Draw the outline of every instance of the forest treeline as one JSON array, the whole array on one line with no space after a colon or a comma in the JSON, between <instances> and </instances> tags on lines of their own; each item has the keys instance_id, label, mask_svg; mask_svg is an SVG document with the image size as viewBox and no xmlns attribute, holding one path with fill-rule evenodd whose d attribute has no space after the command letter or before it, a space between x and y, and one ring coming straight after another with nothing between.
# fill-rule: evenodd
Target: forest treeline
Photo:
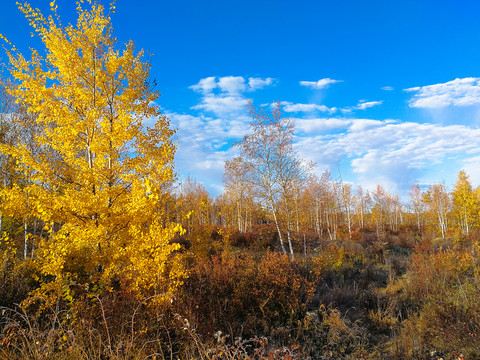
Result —
<instances>
[{"instance_id":1,"label":"forest treeline","mask_svg":"<svg viewBox=\"0 0 480 360\"><path fill-rule=\"evenodd\" d=\"M292 196L287 202L291 209L287 211L281 207L277 209L279 226L283 229L289 227L292 234L294 246L300 253L305 253L304 245L320 240L333 242L347 239L357 241L366 237L384 239L390 233L407 231L419 240L424 239L446 238L465 239L477 235L480 225L480 188L473 188L467 174L462 170L458 175L458 180L450 191L443 183L430 185L422 189L417 183L411 187L409 194L409 202L402 202L398 194L391 195L379 184L374 191L365 190L360 184L354 190L352 185L333 179L329 171L325 171L321 176L311 175L301 181ZM194 179L188 178L178 185L178 190L169 206L174 212L175 219L183 224L188 233L198 226L212 225L234 229L239 233L247 233L265 224L274 223L271 212L260 202L255 201L255 195L250 190L249 183L235 182L226 184L225 192L215 198L211 197L205 187ZM281 248L279 244L271 244L275 247Z\"/></svg>"},{"instance_id":2,"label":"forest treeline","mask_svg":"<svg viewBox=\"0 0 480 360\"><path fill-rule=\"evenodd\" d=\"M249 103L250 132L235 145L238 156L225 162L224 192L213 199L202 185L190 177L178 182L174 169L175 147L171 125L155 104L159 95L149 81L150 66L132 42L118 47L109 18L116 6L107 10L97 2L77 2L78 23L62 27L55 2L51 3L48 18L26 3L18 6L46 48L44 52L33 50L28 59L2 35L8 63L0 85L0 314L0 359L475 359L480 358L480 245L480 188L473 188L467 174L461 171L452 190L441 184L426 186L412 185L408 201L387 192L380 184L373 191L343 181L340 174L321 173L315 164L304 162L294 150L294 120L283 117L280 102L266 110ZM151 129L143 126L146 118L157 121Z\"/></svg>"}]
</instances>

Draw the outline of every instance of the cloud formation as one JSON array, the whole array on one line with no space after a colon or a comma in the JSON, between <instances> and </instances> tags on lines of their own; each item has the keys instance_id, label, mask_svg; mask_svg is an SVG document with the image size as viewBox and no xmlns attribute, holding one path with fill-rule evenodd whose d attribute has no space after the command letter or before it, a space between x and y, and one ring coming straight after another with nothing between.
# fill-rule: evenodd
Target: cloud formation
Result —
<instances>
[{"instance_id":1,"label":"cloud formation","mask_svg":"<svg viewBox=\"0 0 480 360\"><path fill-rule=\"evenodd\" d=\"M295 123L297 132L304 133L299 136L305 136L304 134L311 134L338 129L346 129L352 124L352 120L348 119L334 118L314 118L310 119L294 118Z\"/></svg>"},{"instance_id":2,"label":"cloud formation","mask_svg":"<svg viewBox=\"0 0 480 360\"><path fill-rule=\"evenodd\" d=\"M172 112L167 114L172 123L173 127L177 128L175 139L178 145L176 156L175 158L176 166L185 176L189 174L205 185L207 189L213 194L218 194L221 189L221 182L224 166L224 161L231 158L235 155L235 149L231 149L231 143L243 137L248 131L250 118L244 114L239 113L232 116L225 116L219 117L202 114L196 116L189 114L181 114Z\"/></svg>"},{"instance_id":3,"label":"cloud formation","mask_svg":"<svg viewBox=\"0 0 480 360\"><path fill-rule=\"evenodd\" d=\"M178 146L175 160L177 168L181 171L183 176L191 175L206 186L212 194L218 194L222 189L221 182L225 161L235 156L236 149L231 147L232 143L240 139L248 132L250 119L246 108L247 102L246 94L275 84L275 79L269 77L265 78L254 77L232 76L218 77L212 76L201 79L189 88L202 95L197 104L190 107L194 112L187 114L183 114L172 111L166 114L177 131L175 136Z\"/></svg>"},{"instance_id":4,"label":"cloud formation","mask_svg":"<svg viewBox=\"0 0 480 360\"><path fill-rule=\"evenodd\" d=\"M382 101L369 101L361 100L357 106L356 105L356 109L364 110L368 108L380 105L384 102Z\"/></svg>"},{"instance_id":5,"label":"cloud formation","mask_svg":"<svg viewBox=\"0 0 480 360\"><path fill-rule=\"evenodd\" d=\"M349 119L325 119L321 121L309 123L305 120L297 121L297 128L311 131L318 131L308 136L298 136L296 145L301 156L308 160L316 161L322 166L336 167L340 160L347 159L359 182L372 189L378 184L384 185L388 191L406 194L410 186L420 179L425 169L441 163L451 156L461 156L465 154L479 154L480 130L460 125L443 126L431 124L422 124L411 122L400 122L393 120ZM333 130L326 127L337 123L336 132L318 133L324 130ZM470 166L474 160L464 163Z\"/></svg>"},{"instance_id":6,"label":"cloud formation","mask_svg":"<svg viewBox=\"0 0 480 360\"><path fill-rule=\"evenodd\" d=\"M313 88L316 89L322 89L327 87L331 84L342 82L342 80L337 80L329 78L324 78L314 82L316 81L299 81L300 85Z\"/></svg>"},{"instance_id":7,"label":"cloud formation","mask_svg":"<svg viewBox=\"0 0 480 360\"><path fill-rule=\"evenodd\" d=\"M356 106L352 106L344 108L341 109L342 112L346 114L351 112L355 110L365 110L372 107L381 105L384 101L372 101L360 100L358 104Z\"/></svg>"},{"instance_id":8,"label":"cloud formation","mask_svg":"<svg viewBox=\"0 0 480 360\"><path fill-rule=\"evenodd\" d=\"M468 77L469 78L456 79L448 82L425 86L408 88L404 91L415 93L413 97L409 102L409 106L413 108L428 108L426 109L443 108L449 106L470 106L480 104L480 78Z\"/></svg>"},{"instance_id":9,"label":"cloud formation","mask_svg":"<svg viewBox=\"0 0 480 360\"><path fill-rule=\"evenodd\" d=\"M213 77L209 77L201 79L198 83L189 87L190 88L197 92L201 92L202 93L207 94L213 91L213 89L217 88L217 84L216 77L211 76Z\"/></svg>"},{"instance_id":10,"label":"cloud formation","mask_svg":"<svg viewBox=\"0 0 480 360\"><path fill-rule=\"evenodd\" d=\"M343 113L350 113L355 110L365 110L372 107L381 105L384 101L372 101L360 100L356 106L352 106L344 108L330 107L325 106L327 105L322 105L310 103L309 104L301 103L294 103L287 101L282 101L281 103L283 111L288 112L316 112L314 111L326 112L330 114L340 111Z\"/></svg>"},{"instance_id":11,"label":"cloud formation","mask_svg":"<svg viewBox=\"0 0 480 360\"><path fill-rule=\"evenodd\" d=\"M248 85L250 90L252 91L257 90L270 85L274 84L275 79L271 78L266 78L264 79L260 78L256 78L250 77L248 80Z\"/></svg>"},{"instance_id":12,"label":"cloud formation","mask_svg":"<svg viewBox=\"0 0 480 360\"><path fill-rule=\"evenodd\" d=\"M227 96L209 95L204 97L203 98L200 104L191 107L191 109L198 110L203 110L215 113L216 114L223 114L235 112L239 111L247 105L247 101L244 97L238 96Z\"/></svg>"},{"instance_id":13,"label":"cloud formation","mask_svg":"<svg viewBox=\"0 0 480 360\"><path fill-rule=\"evenodd\" d=\"M190 89L203 94L210 94L214 93L214 90L219 90L220 93L232 95L237 95L245 92L249 92L257 90L273 84L275 79L269 77L267 78L258 78L250 77L247 79L241 76L234 76L216 77L212 76L212 77L203 78L196 84L189 87Z\"/></svg>"},{"instance_id":14,"label":"cloud formation","mask_svg":"<svg viewBox=\"0 0 480 360\"><path fill-rule=\"evenodd\" d=\"M309 112L318 111L331 113L335 113L338 109L335 107L330 108L324 105L312 104L294 103L286 101L282 101L284 102L281 102L282 108L283 111L288 112Z\"/></svg>"},{"instance_id":15,"label":"cloud formation","mask_svg":"<svg viewBox=\"0 0 480 360\"><path fill-rule=\"evenodd\" d=\"M251 77L247 79L241 76L212 77L201 78L198 83L189 87L189 88L202 95L200 103L191 107L190 109L211 112L219 116L235 113L243 110L247 104L247 100L243 94L247 92L252 92L274 84L274 78L257 78Z\"/></svg>"},{"instance_id":16,"label":"cloud formation","mask_svg":"<svg viewBox=\"0 0 480 360\"><path fill-rule=\"evenodd\" d=\"M454 182L455 175L463 167L472 177L472 181L480 182L480 171L477 166L480 155L480 130L471 126L408 122L397 120L347 117L355 111L367 112L373 107L380 106L384 101L360 100L357 104L346 108L329 107L322 104L282 101L283 112L294 116L296 127L295 146L301 158L317 162L319 171L329 168L333 173L340 164L345 170L345 180L363 184L366 188L373 189L380 183L387 191L408 197L408 191L412 184L444 180L447 173L449 184ZM247 93L275 84L275 80L271 78L247 78L239 76L206 77L190 88L201 95L197 103L190 108L196 111L188 114L180 114L172 111L168 116L177 130L178 150L176 160L178 168L187 171L205 185L213 195L220 193L224 161L236 155L236 149L232 147L232 143L241 139L249 130L250 119L245 107ZM411 103L411 107L419 107L432 102L432 98L441 94L448 104L460 106L464 104L480 103L480 90L476 101L480 78L467 78L425 87L412 88L407 90L415 93ZM306 86L324 87L338 81L330 79L321 79L325 81ZM445 173L432 172L432 170L445 169Z\"/></svg>"},{"instance_id":17,"label":"cloud formation","mask_svg":"<svg viewBox=\"0 0 480 360\"><path fill-rule=\"evenodd\" d=\"M478 156L470 157L462 161L463 168L470 177L470 179L473 183L478 184L480 183L480 155Z\"/></svg>"}]
</instances>

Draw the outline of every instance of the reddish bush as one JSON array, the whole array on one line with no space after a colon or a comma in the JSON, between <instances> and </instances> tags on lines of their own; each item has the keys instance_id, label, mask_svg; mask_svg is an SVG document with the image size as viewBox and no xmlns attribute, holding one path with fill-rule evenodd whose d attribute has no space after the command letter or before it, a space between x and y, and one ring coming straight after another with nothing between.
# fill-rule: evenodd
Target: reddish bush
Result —
<instances>
[{"instance_id":1,"label":"reddish bush","mask_svg":"<svg viewBox=\"0 0 480 360\"><path fill-rule=\"evenodd\" d=\"M218 330L231 334L232 338L241 335L248 336L267 335L271 329L280 326L290 326L306 309L306 305L313 294L314 286L310 273L300 264L290 260L288 256L270 252L258 259L245 252L233 256L226 253L207 259L200 259L193 268L189 277L186 281L179 311L183 312L193 327L202 334L211 335Z\"/></svg>"}]
</instances>

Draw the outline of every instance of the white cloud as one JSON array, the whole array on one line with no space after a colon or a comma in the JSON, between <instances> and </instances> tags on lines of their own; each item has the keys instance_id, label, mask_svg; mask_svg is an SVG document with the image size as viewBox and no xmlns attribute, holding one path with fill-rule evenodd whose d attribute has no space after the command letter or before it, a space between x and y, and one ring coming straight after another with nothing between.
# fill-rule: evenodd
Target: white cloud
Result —
<instances>
[{"instance_id":1,"label":"white cloud","mask_svg":"<svg viewBox=\"0 0 480 360\"><path fill-rule=\"evenodd\" d=\"M209 77L201 79L197 84L190 86L190 88L197 92L200 92L205 94L207 93L211 93L217 86L216 77L211 76L213 77Z\"/></svg>"},{"instance_id":2,"label":"white cloud","mask_svg":"<svg viewBox=\"0 0 480 360\"><path fill-rule=\"evenodd\" d=\"M360 102L356 107L357 109L364 110L368 108L380 105L384 102L382 101L360 101Z\"/></svg>"},{"instance_id":3,"label":"white cloud","mask_svg":"<svg viewBox=\"0 0 480 360\"><path fill-rule=\"evenodd\" d=\"M263 88L263 87L272 85L274 83L274 79L269 77L264 79L260 78L256 78L250 77L248 80L249 90L252 91Z\"/></svg>"},{"instance_id":4,"label":"white cloud","mask_svg":"<svg viewBox=\"0 0 480 360\"><path fill-rule=\"evenodd\" d=\"M468 106L480 104L480 78L469 77L469 78L456 79L448 82L425 86L405 89L408 92L414 92L416 93L409 102L410 107L421 108L427 108L431 109L436 108L441 108L449 106Z\"/></svg>"},{"instance_id":5,"label":"white cloud","mask_svg":"<svg viewBox=\"0 0 480 360\"><path fill-rule=\"evenodd\" d=\"M366 119L354 119L353 121L352 119L352 124L349 130L353 132L360 132L368 130L373 128L376 127L384 126L386 124L394 122L393 120L383 120L385 121Z\"/></svg>"},{"instance_id":6,"label":"white cloud","mask_svg":"<svg viewBox=\"0 0 480 360\"><path fill-rule=\"evenodd\" d=\"M428 169L445 169L445 173L456 173L463 167L471 176L472 182L480 183L480 130L470 126L407 122L396 120L376 120L364 118L352 118L329 115L337 111L349 112L364 110L383 104L381 100L375 101L360 100L356 105L344 109L330 108L324 105L282 102L285 113L293 113L296 126L295 146L302 159L317 161L321 172L328 166L333 172L341 161L342 167L348 166L345 176L345 181L354 180L372 189L379 183L392 193L398 192L406 197L412 184L420 182L430 176L429 181L442 181L444 177L436 179L426 173ZM224 160L232 158L238 150L231 148L232 142L240 139L248 132L250 119L245 106L247 102L245 94L274 84L275 80L271 78L247 78L239 76L206 77L190 88L200 94L199 101L192 109L197 110L197 116L173 113L168 115L177 131L178 148L176 162L179 169L191 171L193 176L206 185L210 184L209 188L215 195L219 192ZM407 89L414 94L410 107L419 107L425 104L440 106L446 103L459 106L480 102L480 90L476 101L476 87L480 88L480 78L467 78L443 84ZM320 88L339 81L322 78L323 82L306 82L305 86ZM446 162L451 167L445 168Z\"/></svg>"},{"instance_id":7,"label":"white cloud","mask_svg":"<svg viewBox=\"0 0 480 360\"><path fill-rule=\"evenodd\" d=\"M463 168L470 177L470 181L475 184L480 184L480 156L474 156L476 157L471 157L464 160L463 161Z\"/></svg>"},{"instance_id":8,"label":"white cloud","mask_svg":"<svg viewBox=\"0 0 480 360\"><path fill-rule=\"evenodd\" d=\"M202 147L211 149L220 147L224 145L229 141L243 137L248 131L250 118L245 115L232 114L234 116L226 116L219 118L202 115L196 116L185 114L170 113L166 115L172 120L172 125L178 129L177 133L178 141L189 144L195 143L199 143Z\"/></svg>"},{"instance_id":9,"label":"white cloud","mask_svg":"<svg viewBox=\"0 0 480 360\"><path fill-rule=\"evenodd\" d=\"M243 77L239 76L225 76L227 77L223 77L219 78L218 83L217 82L219 88L224 92L231 94L238 94L242 93L246 91L246 87L245 80Z\"/></svg>"},{"instance_id":10,"label":"white cloud","mask_svg":"<svg viewBox=\"0 0 480 360\"><path fill-rule=\"evenodd\" d=\"M214 90L219 90L220 93L231 95L238 95L247 92L251 92L271 85L274 83L275 79L269 77L265 78L258 78L250 77L247 82L245 78L241 76L232 76L218 77L212 76L201 79L197 84L188 87L195 91L205 95L214 93Z\"/></svg>"},{"instance_id":11,"label":"white cloud","mask_svg":"<svg viewBox=\"0 0 480 360\"><path fill-rule=\"evenodd\" d=\"M356 175L358 181L366 186L382 184L391 192L400 192L406 195L412 184L418 182L426 168L430 168L436 164L440 165L451 156L463 156L467 154L475 155L480 153L480 129L473 129L466 126L456 125L444 126L387 120L382 121L366 119L337 119L338 126L335 131L322 135L299 136L296 146L301 156L306 159L315 161L324 166L335 168L341 159L348 159L352 170ZM302 128L306 132L310 130L322 130L322 125L327 131L326 121L317 123L306 120L298 121L298 128ZM474 164L478 165L478 159L472 157L471 161L465 163L465 167L468 173L473 173ZM480 179L480 170L475 172ZM448 169L454 172L461 169Z\"/></svg>"},{"instance_id":12,"label":"white cloud","mask_svg":"<svg viewBox=\"0 0 480 360\"><path fill-rule=\"evenodd\" d=\"M198 104L190 108L199 112L197 116L190 114L181 114L173 112L167 114L171 121L173 127L178 128L175 136L178 146L175 159L176 167L182 176L191 175L206 186L213 195L220 193L222 189L221 182L224 166L224 161L235 156L236 149L231 149L231 143L242 138L248 132L250 119L246 108L247 100L243 94L273 84L274 79L249 78L247 83L244 77L236 76L228 76L226 77L210 77L202 79L190 88L202 95Z\"/></svg>"},{"instance_id":13,"label":"white cloud","mask_svg":"<svg viewBox=\"0 0 480 360\"><path fill-rule=\"evenodd\" d=\"M388 91L392 91L395 89L391 86L385 86L381 88L381 90Z\"/></svg>"},{"instance_id":14,"label":"white cloud","mask_svg":"<svg viewBox=\"0 0 480 360\"><path fill-rule=\"evenodd\" d=\"M381 105L384 101L372 101L360 100L358 104L356 106L352 106L340 109L344 114L346 114L350 113L355 110L365 110L372 107Z\"/></svg>"},{"instance_id":15,"label":"white cloud","mask_svg":"<svg viewBox=\"0 0 480 360\"><path fill-rule=\"evenodd\" d=\"M295 119L296 129L301 132L308 133L322 132L328 130L340 129L344 129L348 127L353 121L348 119L332 118L324 118L304 119L299 119Z\"/></svg>"},{"instance_id":16,"label":"white cloud","mask_svg":"<svg viewBox=\"0 0 480 360\"><path fill-rule=\"evenodd\" d=\"M171 119L172 127L178 128L174 138L178 145L175 159L176 167L184 177L189 174L205 185L212 194L217 194L221 192L221 180L223 173L224 161L233 157L236 150L231 148L231 142L240 139L248 132L249 128L248 124L251 119L245 114L235 114L231 115L225 114L221 117L209 116L202 114L196 116L188 114L168 113L168 118Z\"/></svg>"},{"instance_id":17,"label":"white cloud","mask_svg":"<svg viewBox=\"0 0 480 360\"><path fill-rule=\"evenodd\" d=\"M322 89L327 87L331 84L342 82L342 80L337 80L329 78L324 78L314 82L316 81L300 81L300 85L314 88L315 89Z\"/></svg>"},{"instance_id":18,"label":"white cloud","mask_svg":"<svg viewBox=\"0 0 480 360\"><path fill-rule=\"evenodd\" d=\"M236 112L240 111L245 108L247 104L247 100L243 97L239 96L223 96L209 95L202 98L201 103L192 107L190 109L209 111L219 115L229 113Z\"/></svg>"},{"instance_id":19,"label":"white cloud","mask_svg":"<svg viewBox=\"0 0 480 360\"><path fill-rule=\"evenodd\" d=\"M251 92L273 84L274 78L256 78L250 77L247 82L243 76L226 76L224 77L209 77L201 79L197 84L190 86L191 89L202 94L202 97L199 104L191 107L191 109L212 112L218 115L223 115L231 113L240 112L245 108L247 101L244 95L245 92Z\"/></svg>"},{"instance_id":20,"label":"white cloud","mask_svg":"<svg viewBox=\"0 0 480 360\"><path fill-rule=\"evenodd\" d=\"M333 113L337 111L337 107L330 108L324 105L311 104L293 103L286 101L285 101L280 104L284 107L282 109L286 112L308 112L319 111L324 112Z\"/></svg>"}]
</instances>

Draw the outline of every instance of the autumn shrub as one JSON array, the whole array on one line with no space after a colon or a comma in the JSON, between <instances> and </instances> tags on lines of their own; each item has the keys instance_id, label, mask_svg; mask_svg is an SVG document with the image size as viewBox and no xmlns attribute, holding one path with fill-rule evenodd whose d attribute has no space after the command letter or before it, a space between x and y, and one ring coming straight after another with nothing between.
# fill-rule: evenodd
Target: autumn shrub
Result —
<instances>
[{"instance_id":1,"label":"autumn shrub","mask_svg":"<svg viewBox=\"0 0 480 360\"><path fill-rule=\"evenodd\" d=\"M70 285L70 295L76 297L74 302L67 294L53 306L43 303L38 306L8 308L2 310L2 330L0 334L0 358L14 359L135 359L153 357L161 359L170 358L175 351L180 351L183 347L178 344L178 330L172 314L167 307L154 302L152 297L140 300L134 295L120 290L100 293L94 297L92 293Z\"/></svg>"},{"instance_id":2,"label":"autumn shrub","mask_svg":"<svg viewBox=\"0 0 480 360\"><path fill-rule=\"evenodd\" d=\"M381 250L383 243L378 237L376 232L373 231L363 230L361 239L358 242L365 250L368 257L374 258L374 261L378 261L381 254Z\"/></svg>"},{"instance_id":3,"label":"autumn shrub","mask_svg":"<svg viewBox=\"0 0 480 360\"><path fill-rule=\"evenodd\" d=\"M246 248L248 244L247 242L247 238L246 234L241 232L237 230L233 230L230 237L230 244L233 246L241 248Z\"/></svg>"},{"instance_id":4,"label":"autumn shrub","mask_svg":"<svg viewBox=\"0 0 480 360\"><path fill-rule=\"evenodd\" d=\"M299 262L292 262L290 258L286 255L281 255L277 253L267 253L259 262L257 270L257 277L252 293L259 297L261 301L257 310L257 318L260 317L264 323L264 328L293 324L299 317L303 316L307 305L313 294L316 277L304 266Z\"/></svg>"},{"instance_id":5,"label":"autumn shrub","mask_svg":"<svg viewBox=\"0 0 480 360\"><path fill-rule=\"evenodd\" d=\"M313 266L320 274L315 296L310 308L324 307L330 311L338 311L338 315L346 322L356 326L356 333L362 333L362 345L364 349L371 347L389 338L392 332L392 326L389 322L392 313L385 311L388 306L388 298L378 290L386 286L389 280L390 268L382 262L376 262L377 258L357 242L352 241L341 244L330 244L319 250L317 256L312 259Z\"/></svg>"},{"instance_id":6,"label":"autumn shrub","mask_svg":"<svg viewBox=\"0 0 480 360\"><path fill-rule=\"evenodd\" d=\"M23 253L24 249L24 241L25 237L24 230L24 224L22 220L7 216L2 216L2 221L1 226L2 232L2 236L8 235L8 246L16 253L18 257ZM2 249L6 248L5 247L5 236L3 241L2 239ZM31 255L30 253L27 255Z\"/></svg>"},{"instance_id":7,"label":"autumn shrub","mask_svg":"<svg viewBox=\"0 0 480 360\"><path fill-rule=\"evenodd\" d=\"M409 357L423 356L427 353L434 351L451 358L462 353L468 358L480 358L480 305L477 301L480 297L479 281L480 265L476 247L470 248L447 249L433 247L428 242L417 248L411 259L408 270L405 276L390 284L385 291L390 292L392 304L396 307L396 311L409 319L402 322L402 326L398 336L389 343L395 353L406 353Z\"/></svg>"},{"instance_id":8,"label":"autumn shrub","mask_svg":"<svg viewBox=\"0 0 480 360\"><path fill-rule=\"evenodd\" d=\"M410 290L414 296L421 300L426 298L433 293L464 283L468 283L471 281L477 281L478 260L475 253L475 249L469 250L438 249L425 247L419 247L416 252L412 254L409 269L408 278L410 282Z\"/></svg>"},{"instance_id":9,"label":"autumn shrub","mask_svg":"<svg viewBox=\"0 0 480 360\"><path fill-rule=\"evenodd\" d=\"M388 233L386 239L390 245L401 247L407 249L412 249L419 242L419 238L418 238L415 230L408 226L400 226L398 231L392 231Z\"/></svg>"},{"instance_id":10,"label":"autumn shrub","mask_svg":"<svg viewBox=\"0 0 480 360\"><path fill-rule=\"evenodd\" d=\"M337 243L322 243L320 247L315 255L311 260L313 268L318 277L321 277L325 271L330 270L337 270L341 268L345 259L346 253L345 247L340 245Z\"/></svg>"},{"instance_id":11,"label":"autumn shrub","mask_svg":"<svg viewBox=\"0 0 480 360\"><path fill-rule=\"evenodd\" d=\"M326 243L318 249L316 254L311 259L312 266L318 277L324 281L330 279L337 284L341 282L350 283L362 281L368 283L379 286L385 282L384 269L370 257L370 251L358 243L353 241L347 241L342 243Z\"/></svg>"},{"instance_id":12,"label":"autumn shrub","mask_svg":"<svg viewBox=\"0 0 480 360\"><path fill-rule=\"evenodd\" d=\"M288 256L269 252L265 255L257 258L246 252L235 254L225 252L210 259L199 259L191 270L189 278L185 282L179 312L183 313L190 323L201 335L210 336L218 330L230 335L232 339L241 335L247 338L253 336L270 335L273 329L292 326L302 315L306 310L306 305L309 301L313 293L314 285L312 274L303 266L299 262L291 261Z\"/></svg>"},{"instance_id":13,"label":"autumn shrub","mask_svg":"<svg viewBox=\"0 0 480 360\"><path fill-rule=\"evenodd\" d=\"M79 270L69 276L67 272L61 277L42 274L34 260L21 260L16 255L15 246L8 246L8 238L4 238L1 245L0 253L3 259L3 266L0 270L0 302L2 318L0 325L0 358L11 359L43 359L47 358L72 359L84 358L91 359L115 359L136 358L142 354L143 358L155 353L171 352L173 348L168 341L169 321L171 301L165 302L164 293L156 293L158 288L146 289L144 298L131 283L128 277L114 276L107 281L90 276L79 277ZM79 262L76 257L68 266ZM167 275L170 271L168 267L164 269Z\"/></svg>"},{"instance_id":14,"label":"autumn shrub","mask_svg":"<svg viewBox=\"0 0 480 360\"><path fill-rule=\"evenodd\" d=\"M390 268L390 272L392 277L403 275L407 271L409 259L412 252L411 248L391 244L386 246L384 251L385 263Z\"/></svg>"},{"instance_id":15,"label":"autumn shrub","mask_svg":"<svg viewBox=\"0 0 480 360\"><path fill-rule=\"evenodd\" d=\"M347 317L343 316L339 310L333 308L329 308L322 305L317 311L311 312L301 321L299 328L297 341L302 344L303 349L311 359L359 359L366 358L368 343L366 329L357 321L352 321Z\"/></svg>"},{"instance_id":16,"label":"autumn shrub","mask_svg":"<svg viewBox=\"0 0 480 360\"><path fill-rule=\"evenodd\" d=\"M30 259L23 261L18 258L16 251L15 244L10 240L8 236L4 236L0 241L0 307L12 308L16 304L20 303L27 298L28 294L39 286L38 281L35 280L40 274L39 270L34 261Z\"/></svg>"},{"instance_id":17,"label":"autumn shrub","mask_svg":"<svg viewBox=\"0 0 480 360\"><path fill-rule=\"evenodd\" d=\"M383 280L387 278L385 272L373 265L368 265L366 269L354 268L349 268L339 273L328 272L320 282L317 289L318 303L333 309L337 309L346 317L352 321L356 321L362 319L366 320L368 316L368 312L376 310L378 306L378 299L377 288L379 279Z\"/></svg>"},{"instance_id":18,"label":"autumn shrub","mask_svg":"<svg viewBox=\"0 0 480 360\"><path fill-rule=\"evenodd\" d=\"M295 254L296 254L300 257L309 256L307 257L314 256L316 250L321 244L321 240L319 240L318 235L313 232L301 232L291 231L292 246ZM278 251L282 250L279 247L277 250Z\"/></svg>"},{"instance_id":19,"label":"autumn shrub","mask_svg":"<svg viewBox=\"0 0 480 360\"><path fill-rule=\"evenodd\" d=\"M351 230L350 235L351 240L356 241L354 242L359 242L362 238L362 233L363 229L361 227L357 226Z\"/></svg>"},{"instance_id":20,"label":"autumn shrub","mask_svg":"<svg viewBox=\"0 0 480 360\"><path fill-rule=\"evenodd\" d=\"M191 244L190 249L198 258L207 258L221 251L225 244L225 240L223 234L225 230L215 225L209 224L203 225L198 225L193 228L191 232L185 235L186 240Z\"/></svg>"},{"instance_id":21,"label":"autumn shrub","mask_svg":"<svg viewBox=\"0 0 480 360\"><path fill-rule=\"evenodd\" d=\"M250 250L254 252L264 252L268 249L272 250L276 248L278 241L278 234L276 229L274 223L267 223L265 224L254 224L251 228L245 235L246 241Z\"/></svg>"}]
</instances>

